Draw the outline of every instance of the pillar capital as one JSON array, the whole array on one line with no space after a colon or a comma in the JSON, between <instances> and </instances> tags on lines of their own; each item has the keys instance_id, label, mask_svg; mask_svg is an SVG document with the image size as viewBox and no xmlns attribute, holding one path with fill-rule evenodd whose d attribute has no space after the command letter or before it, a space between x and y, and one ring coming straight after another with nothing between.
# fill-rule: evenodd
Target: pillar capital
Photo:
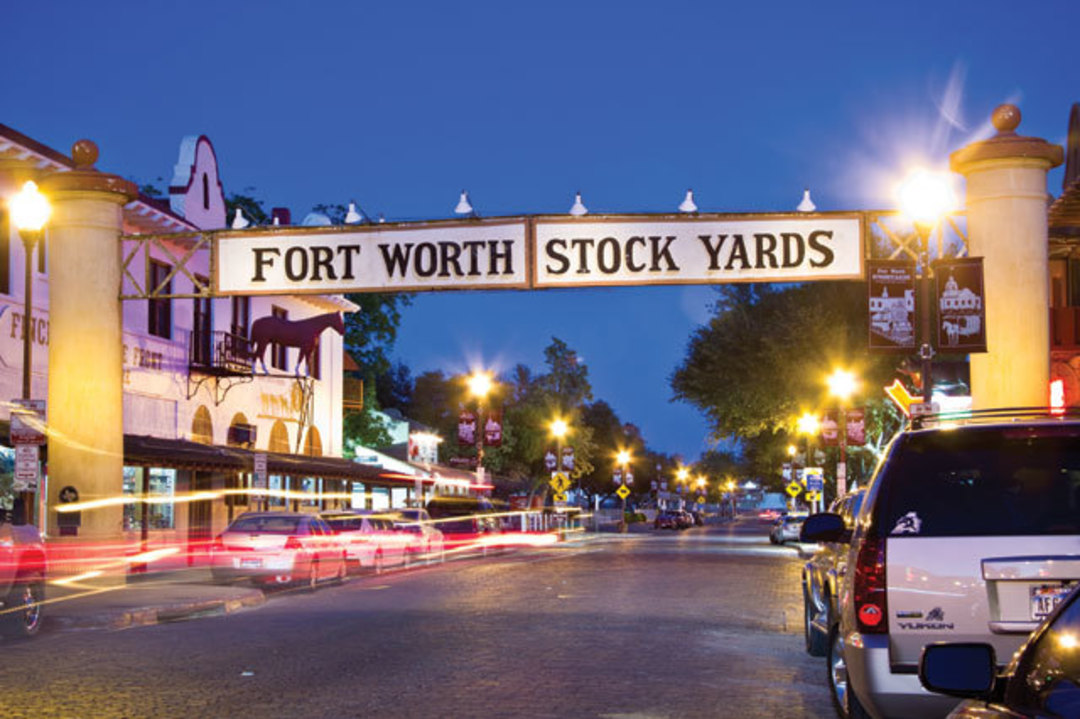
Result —
<instances>
[{"instance_id":1,"label":"pillar capital","mask_svg":"<svg viewBox=\"0 0 1080 719\"><path fill-rule=\"evenodd\" d=\"M44 191L53 196L69 193L80 194L92 194L104 198L109 197L120 204L126 204L138 197L138 190L135 184L119 176L103 173L93 168L98 156L98 149L95 143L84 139L73 144L72 155L76 169L70 171L53 173L44 178L41 184Z\"/></svg>"},{"instance_id":2,"label":"pillar capital","mask_svg":"<svg viewBox=\"0 0 1080 719\"><path fill-rule=\"evenodd\" d=\"M985 165L1011 161L1038 166L1046 171L1063 163L1064 154L1063 148L1039 138L1021 136L1015 132L1021 121L1021 111L1014 105L1004 104L994 110L991 119L997 131L994 137L987 140L973 143L952 153L950 157L950 169L965 176Z\"/></svg>"}]
</instances>

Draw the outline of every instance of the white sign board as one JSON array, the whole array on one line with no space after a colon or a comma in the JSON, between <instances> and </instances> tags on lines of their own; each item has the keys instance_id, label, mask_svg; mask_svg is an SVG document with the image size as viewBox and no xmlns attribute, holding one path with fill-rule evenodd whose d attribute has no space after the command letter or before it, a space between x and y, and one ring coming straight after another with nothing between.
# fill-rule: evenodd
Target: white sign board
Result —
<instances>
[{"instance_id":1,"label":"white sign board","mask_svg":"<svg viewBox=\"0 0 1080 719\"><path fill-rule=\"evenodd\" d=\"M674 218L661 220L606 219L577 221L540 220L536 222L534 287L741 282L787 282L809 280L862 278L863 270L862 223L858 217L784 217L745 219Z\"/></svg>"},{"instance_id":2,"label":"white sign board","mask_svg":"<svg viewBox=\"0 0 1080 719\"><path fill-rule=\"evenodd\" d=\"M293 294L471 289L513 289L588 286L800 281L863 278L863 223L859 215L850 213L818 214L779 213L747 215L686 215L517 217L383 225L306 228L258 228L214 233L214 279L216 295Z\"/></svg>"},{"instance_id":3,"label":"white sign board","mask_svg":"<svg viewBox=\"0 0 1080 719\"><path fill-rule=\"evenodd\" d=\"M15 448L14 491L36 491L38 484L39 454L39 446L35 444L17 444Z\"/></svg>"},{"instance_id":4,"label":"white sign board","mask_svg":"<svg viewBox=\"0 0 1080 719\"><path fill-rule=\"evenodd\" d=\"M386 227L328 229L224 233L218 234L215 279L218 295L332 293L359 291L417 291L438 289L523 288L527 286L526 225L524 220L505 222L448 223Z\"/></svg>"},{"instance_id":5,"label":"white sign board","mask_svg":"<svg viewBox=\"0 0 1080 719\"><path fill-rule=\"evenodd\" d=\"M255 453L253 456L254 481L253 486L257 489L266 489L268 485L267 478L267 455L264 453Z\"/></svg>"},{"instance_id":6,"label":"white sign board","mask_svg":"<svg viewBox=\"0 0 1080 719\"><path fill-rule=\"evenodd\" d=\"M40 445L46 443L45 424L45 400L32 400L16 399L11 401L12 407L10 411L10 440L14 445L23 444L31 444Z\"/></svg>"}]
</instances>

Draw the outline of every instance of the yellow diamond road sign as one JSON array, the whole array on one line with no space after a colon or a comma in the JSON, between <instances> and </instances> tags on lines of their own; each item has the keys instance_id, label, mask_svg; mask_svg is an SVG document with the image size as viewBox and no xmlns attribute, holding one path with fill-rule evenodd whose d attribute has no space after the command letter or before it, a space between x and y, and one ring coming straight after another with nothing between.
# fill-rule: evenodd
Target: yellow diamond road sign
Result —
<instances>
[{"instance_id":1,"label":"yellow diamond road sign","mask_svg":"<svg viewBox=\"0 0 1080 719\"><path fill-rule=\"evenodd\" d=\"M705 504L705 500L706 501L704 496L699 496L696 501L697 501L697 504Z\"/></svg>"},{"instance_id":2,"label":"yellow diamond road sign","mask_svg":"<svg viewBox=\"0 0 1080 719\"><path fill-rule=\"evenodd\" d=\"M562 472L554 472L550 481L550 485L556 492L563 493L570 487L570 481L568 476Z\"/></svg>"},{"instance_id":3,"label":"yellow diamond road sign","mask_svg":"<svg viewBox=\"0 0 1080 719\"><path fill-rule=\"evenodd\" d=\"M797 496L801 493L802 489L802 485L800 483L793 481L787 485L786 490L789 495L793 497Z\"/></svg>"},{"instance_id":4,"label":"yellow diamond road sign","mask_svg":"<svg viewBox=\"0 0 1080 719\"><path fill-rule=\"evenodd\" d=\"M616 491L616 493L620 498L625 499L630 494L630 490L624 485L621 485Z\"/></svg>"}]
</instances>

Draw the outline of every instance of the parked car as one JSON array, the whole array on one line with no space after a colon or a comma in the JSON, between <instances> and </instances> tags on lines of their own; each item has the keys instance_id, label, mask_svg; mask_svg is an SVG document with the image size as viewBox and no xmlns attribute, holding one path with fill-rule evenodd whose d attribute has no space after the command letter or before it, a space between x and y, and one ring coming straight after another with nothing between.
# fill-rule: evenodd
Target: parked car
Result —
<instances>
[{"instance_id":1,"label":"parked car","mask_svg":"<svg viewBox=\"0 0 1080 719\"><path fill-rule=\"evenodd\" d=\"M342 580L346 574L345 550L325 521L312 513L282 512L248 512L240 515L216 538L210 553L212 576L216 582L228 582L242 579L275 584L302 584L312 588L325 579Z\"/></svg>"},{"instance_id":2,"label":"parked car","mask_svg":"<svg viewBox=\"0 0 1080 719\"><path fill-rule=\"evenodd\" d=\"M659 529L679 529L680 525L679 516L675 511L665 510L658 513L654 521L654 528Z\"/></svg>"},{"instance_id":3,"label":"parked car","mask_svg":"<svg viewBox=\"0 0 1080 719\"><path fill-rule=\"evenodd\" d=\"M948 716L952 719L1008 719L1080 716L1080 662L1078 658L1080 631L1080 592L1073 590L1064 602L1027 641L1002 674L998 674L997 656L994 646L988 643L938 643L925 646L919 666L919 677L924 687L931 691L965 700Z\"/></svg>"},{"instance_id":4,"label":"parked car","mask_svg":"<svg viewBox=\"0 0 1080 719\"><path fill-rule=\"evenodd\" d=\"M849 537L843 516L829 512L807 518L802 535L803 540L846 544L847 570L840 579L835 617L831 616L826 648L828 684L837 710L844 717L906 717L943 716L955 706L957 699L926 691L916 673L924 646L941 641L979 641L991 644L999 657L1010 657L1066 593L1068 584L1080 579L1080 561L1073 560L1080 535L1080 422L1044 413L1004 411L973 412L969 418L942 424L931 420L904 430L891 441L871 481Z\"/></svg>"},{"instance_id":5,"label":"parked car","mask_svg":"<svg viewBox=\"0 0 1080 719\"><path fill-rule=\"evenodd\" d=\"M13 639L30 637L39 631L43 616L43 604L45 599L46 553L39 530L35 525L26 524L6 510L0 510L0 612L0 634L6 638Z\"/></svg>"},{"instance_id":6,"label":"parked car","mask_svg":"<svg viewBox=\"0 0 1080 719\"><path fill-rule=\"evenodd\" d=\"M392 515L392 521L396 531L405 532L415 537L415 541L409 544L410 561L445 561L445 544L443 532L435 527L426 509L415 508L396 509Z\"/></svg>"},{"instance_id":7,"label":"parked car","mask_svg":"<svg viewBox=\"0 0 1080 719\"><path fill-rule=\"evenodd\" d=\"M775 521L770 531L770 542L774 544L778 544L782 545L789 541L795 541L799 539L801 527L807 516L803 514L789 514L781 517Z\"/></svg>"},{"instance_id":8,"label":"parked car","mask_svg":"<svg viewBox=\"0 0 1080 719\"><path fill-rule=\"evenodd\" d=\"M501 525L494 506L486 497L458 496L432 498L427 504L426 509L434 524L443 533L445 546L450 549L467 549L471 547L479 547L485 552L492 546L495 536L501 533Z\"/></svg>"},{"instance_id":9,"label":"parked car","mask_svg":"<svg viewBox=\"0 0 1080 719\"><path fill-rule=\"evenodd\" d=\"M395 514L375 511L375 510L328 510L320 515L343 544L348 561L357 567L380 573L390 567L407 566L418 543L417 537L409 532L399 531L394 524Z\"/></svg>"},{"instance_id":10,"label":"parked car","mask_svg":"<svg viewBox=\"0 0 1080 719\"><path fill-rule=\"evenodd\" d=\"M806 651L813 656L824 656L829 628L836 613L838 579L847 571L847 544L842 542L824 542L806 563L802 571L802 583L804 610L804 637ZM854 526L855 517L861 506L866 491L862 488L834 500L828 511L839 515L843 518L846 531L844 536L850 540L850 533Z\"/></svg>"}]
</instances>

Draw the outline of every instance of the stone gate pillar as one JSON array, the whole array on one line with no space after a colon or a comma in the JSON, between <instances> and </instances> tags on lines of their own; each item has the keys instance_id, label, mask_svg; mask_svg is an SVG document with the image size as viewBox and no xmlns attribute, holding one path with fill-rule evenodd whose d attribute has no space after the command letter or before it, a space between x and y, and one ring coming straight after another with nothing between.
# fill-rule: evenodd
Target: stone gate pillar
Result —
<instances>
[{"instance_id":1,"label":"stone gate pillar","mask_svg":"<svg viewBox=\"0 0 1080 719\"><path fill-rule=\"evenodd\" d=\"M1062 163L1063 148L1040 139L1015 134L1022 115L1014 105L1000 105L991 117L998 134L988 140L974 143L951 154L951 168L965 177L967 182L967 224L970 256L983 257L987 352L970 355L971 388L974 408L1048 406L1050 358L1047 171Z\"/></svg>"},{"instance_id":2,"label":"stone gate pillar","mask_svg":"<svg viewBox=\"0 0 1080 719\"><path fill-rule=\"evenodd\" d=\"M121 278L119 236L122 231L121 207L138 196L132 182L93 170L98 154L96 144L82 139L71 148L76 170L49 175L41 183L54 208L48 229L49 315L49 338L47 419L50 430L48 438L48 503L47 530L52 538L57 535L56 509L59 490L69 485L78 489L80 502L119 496L122 492L123 457L122 310L119 298ZM114 505L82 512L79 540L116 542L122 535L122 507Z\"/></svg>"}]
</instances>

